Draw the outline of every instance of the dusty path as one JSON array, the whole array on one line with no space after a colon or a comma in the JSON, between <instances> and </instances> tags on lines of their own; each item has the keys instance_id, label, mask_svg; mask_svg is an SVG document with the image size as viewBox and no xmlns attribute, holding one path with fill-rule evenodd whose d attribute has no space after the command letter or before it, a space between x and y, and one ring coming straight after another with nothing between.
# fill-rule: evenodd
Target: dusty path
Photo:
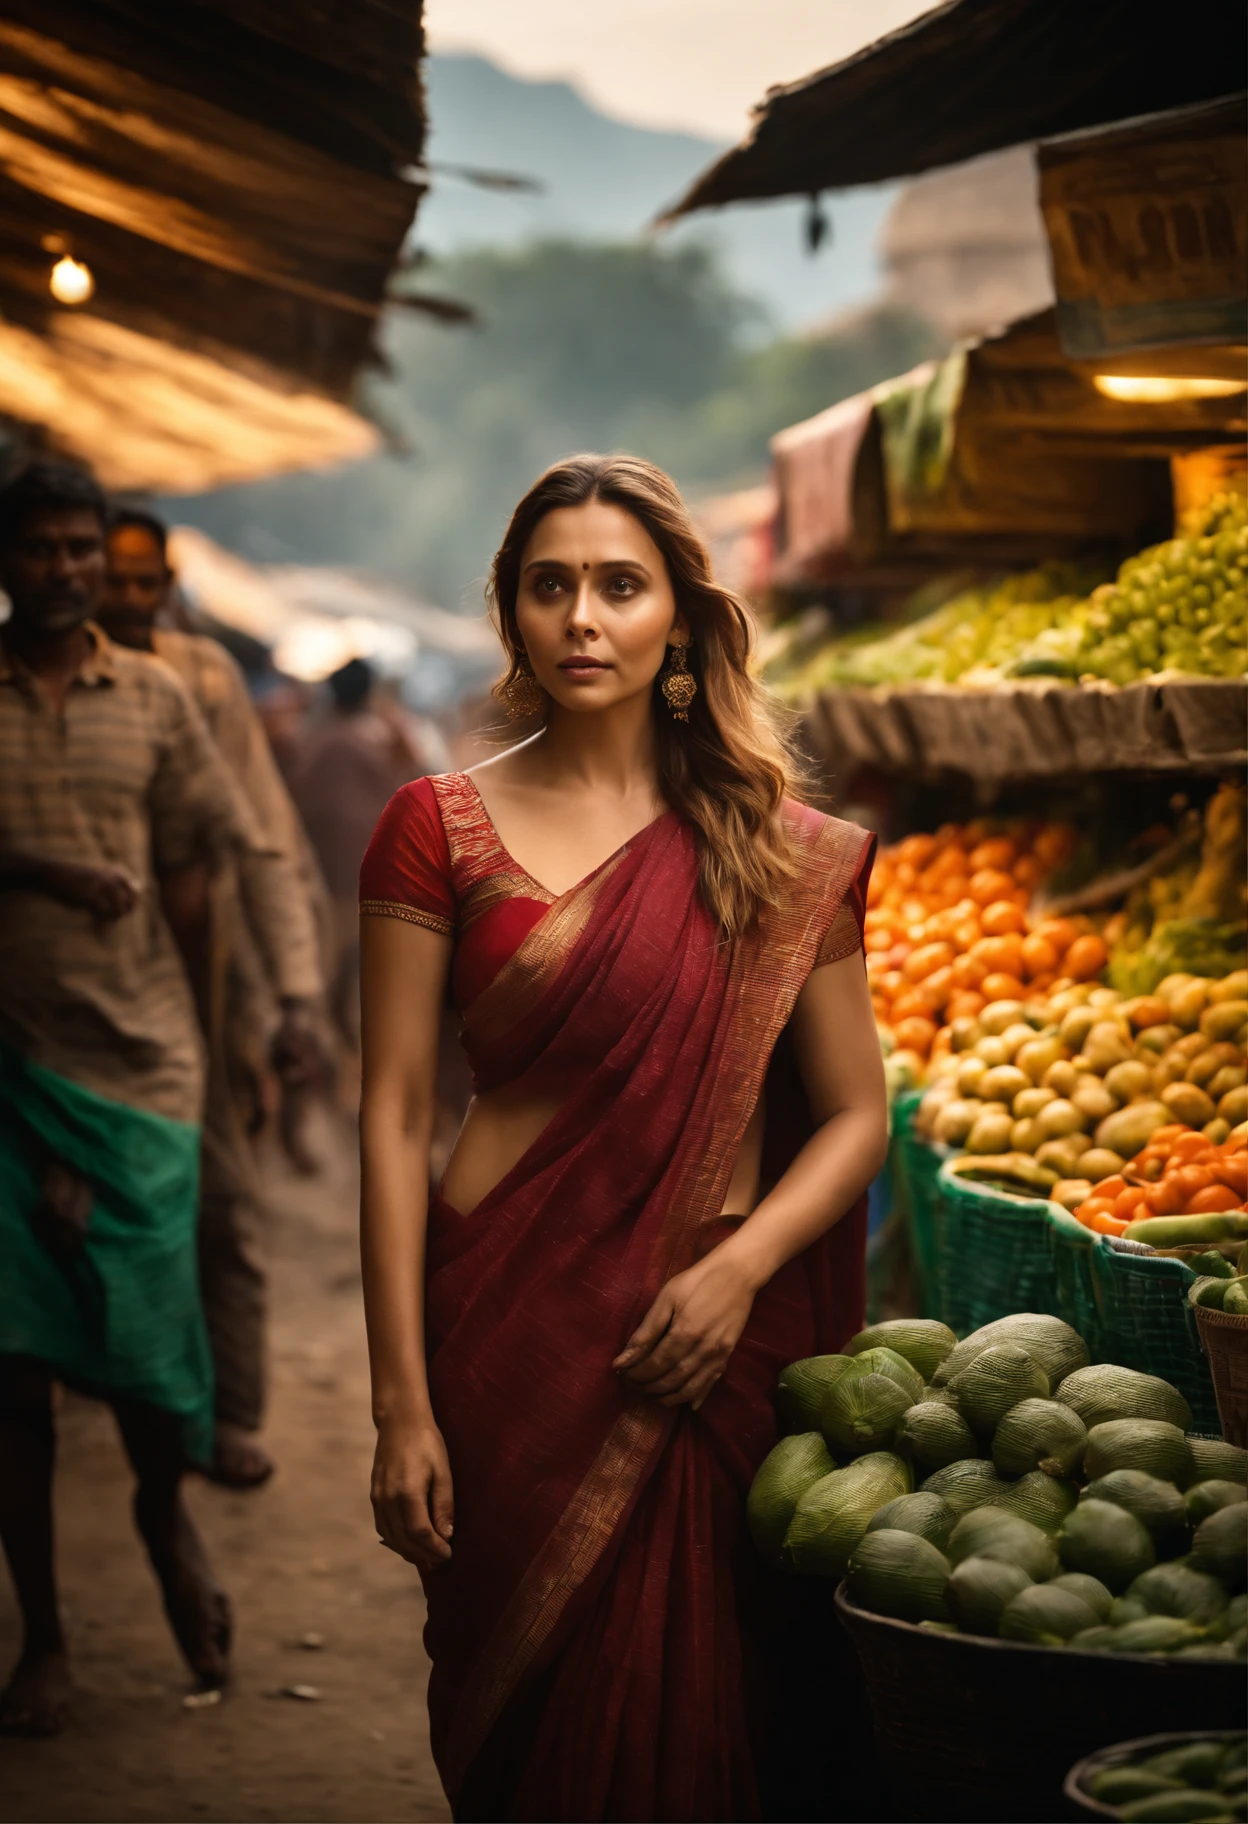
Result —
<instances>
[{"instance_id":1,"label":"dusty path","mask_svg":"<svg viewBox=\"0 0 1248 1824\"><path fill-rule=\"evenodd\" d=\"M216 1708L188 1711L181 1706L187 1683L128 1519L129 1482L107 1413L83 1401L67 1400L62 1415L58 1502L63 1587L79 1693L74 1722L58 1742L0 1742L0 1821L352 1820L364 1824L449 1817L429 1754L424 1704L427 1663L420 1644L423 1604L416 1574L376 1543L366 1497L372 1446L354 1225L355 1176L348 1146L338 1142L327 1175L308 1184L276 1169L269 1176L274 1305L271 1443L281 1468L268 1489L240 1496L197 1482L190 1496L238 1615L237 1680L232 1694ZM0 1662L6 1670L16 1653L17 1623L7 1576L0 1569ZM278 1695L290 1684L316 1687L316 1702ZM299 1644L308 1634L324 1638L315 1651Z\"/></svg>"}]
</instances>

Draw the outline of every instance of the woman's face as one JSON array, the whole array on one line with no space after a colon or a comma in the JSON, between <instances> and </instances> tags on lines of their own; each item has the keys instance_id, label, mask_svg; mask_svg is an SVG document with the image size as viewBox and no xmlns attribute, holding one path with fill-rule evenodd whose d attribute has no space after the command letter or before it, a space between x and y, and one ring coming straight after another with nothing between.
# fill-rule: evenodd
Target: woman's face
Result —
<instances>
[{"instance_id":1,"label":"woman's face","mask_svg":"<svg viewBox=\"0 0 1248 1824\"><path fill-rule=\"evenodd\" d=\"M595 500L577 507L554 509L539 523L522 555L516 615L519 636L537 681L560 706L574 711L599 710L649 690L664 662L668 645L688 640L687 626L678 611L664 558L640 522L620 507Z\"/></svg>"}]
</instances>

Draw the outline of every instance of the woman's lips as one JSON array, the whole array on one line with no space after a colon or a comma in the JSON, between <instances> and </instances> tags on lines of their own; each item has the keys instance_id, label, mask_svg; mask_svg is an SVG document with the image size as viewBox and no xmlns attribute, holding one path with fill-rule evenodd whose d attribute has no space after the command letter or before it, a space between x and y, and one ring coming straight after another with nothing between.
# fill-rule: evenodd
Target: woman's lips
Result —
<instances>
[{"instance_id":1,"label":"woman's lips","mask_svg":"<svg viewBox=\"0 0 1248 1824\"><path fill-rule=\"evenodd\" d=\"M560 662L558 668L566 673L574 675L590 675L610 669L609 665L603 661L578 655Z\"/></svg>"}]
</instances>

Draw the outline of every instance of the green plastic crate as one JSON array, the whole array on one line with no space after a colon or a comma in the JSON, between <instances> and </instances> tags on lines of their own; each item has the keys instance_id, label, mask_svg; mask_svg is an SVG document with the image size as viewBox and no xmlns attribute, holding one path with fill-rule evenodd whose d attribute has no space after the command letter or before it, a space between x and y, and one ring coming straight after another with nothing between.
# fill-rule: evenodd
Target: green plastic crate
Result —
<instances>
[{"instance_id":1,"label":"green plastic crate","mask_svg":"<svg viewBox=\"0 0 1248 1824\"><path fill-rule=\"evenodd\" d=\"M941 1319L937 1241L938 1176L942 1163L952 1155L948 1147L926 1141L914 1132L914 1121L923 1095L919 1090L899 1095L893 1109L891 1156L890 1164L896 1204L901 1214L910 1250L913 1289L922 1316Z\"/></svg>"},{"instance_id":2,"label":"green plastic crate","mask_svg":"<svg viewBox=\"0 0 1248 1824\"><path fill-rule=\"evenodd\" d=\"M1017 1197L959 1178L945 1164L939 1173L937 1235L942 1319L962 1336L996 1319L1019 1311L1061 1315L1047 1219L1050 1206L1047 1200Z\"/></svg>"},{"instance_id":3,"label":"green plastic crate","mask_svg":"<svg viewBox=\"0 0 1248 1824\"><path fill-rule=\"evenodd\" d=\"M1049 1202L1046 1217L1048 1240L1053 1263L1058 1315L1079 1332L1087 1345L1092 1362L1110 1361L1103 1317L1097 1294L1093 1265L1093 1257L1102 1238L1079 1222L1062 1206Z\"/></svg>"},{"instance_id":4,"label":"green plastic crate","mask_svg":"<svg viewBox=\"0 0 1248 1824\"><path fill-rule=\"evenodd\" d=\"M1182 1260L1168 1256L1131 1254L1112 1249L1106 1237L1096 1236L1091 1258L1093 1286L1103 1326L1105 1359L1164 1379L1180 1390L1191 1406L1195 1431L1219 1435L1220 1425L1211 1376L1186 1295L1196 1276Z\"/></svg>"}]
</instances>

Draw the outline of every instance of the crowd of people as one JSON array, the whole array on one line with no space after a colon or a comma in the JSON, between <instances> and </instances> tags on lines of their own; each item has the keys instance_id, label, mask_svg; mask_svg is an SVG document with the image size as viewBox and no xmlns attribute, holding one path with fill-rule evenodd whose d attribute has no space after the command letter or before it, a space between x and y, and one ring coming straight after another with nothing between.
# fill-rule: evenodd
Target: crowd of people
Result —
<instances>
[{"instance_id":1,"label":"crowd of people","mask_svg":"<svg viewBox=\"0 0 1248 1824\"><path fill-rule=\"evenodd\" d=\"M378 699L370 666L354 659L333 676L320 723L292 731L276 756L242 670L222 643L181 624L163 524L151 514L112 505L88 473L38 461L0 488L0 580L11 609L0 635L0 1532L25 1626L20 1658L0 1698L0 1732L51 1734L62 1725L71 1689L53 1559L54 1384L62 1382L110 1404L136 1479L134 1515L181 1652L204 1689L228 1678L232 1614L182 1496L188 1470L242 1489L259 1487L275 1469L264 1447L266 1288L254 1137L274 1117L295 1165L310 1169L300 1112L358 1041L356 874L374 823L394 789L442 760L410 722Z\"/></svg>"}]
</instances>

